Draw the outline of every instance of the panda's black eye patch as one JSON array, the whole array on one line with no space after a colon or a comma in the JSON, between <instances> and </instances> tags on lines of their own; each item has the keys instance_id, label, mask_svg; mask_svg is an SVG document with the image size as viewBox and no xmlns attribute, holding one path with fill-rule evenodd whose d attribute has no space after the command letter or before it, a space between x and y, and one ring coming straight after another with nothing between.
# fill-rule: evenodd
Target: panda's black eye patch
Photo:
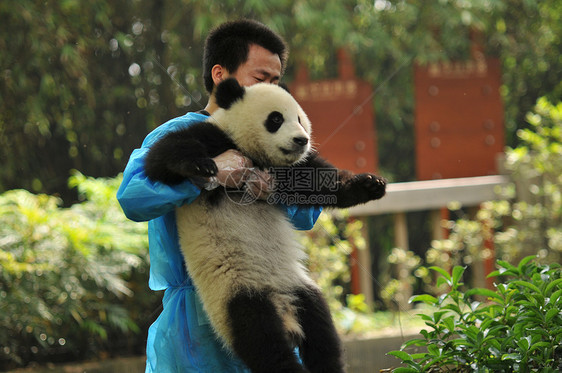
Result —
<instances>
[{"instance_id":1,"label":"panda's black eye patch","mask_svg":"<svg viewBox=\"0 0 562 373\"><path fill-rule=\"evenodd\" d=\"M268 132L273 133L275 133L281 126L284 122L284 118L282 114L276 111L272 111L268 116L265 123L265 126Z\"/></svg>"}]
</instances>

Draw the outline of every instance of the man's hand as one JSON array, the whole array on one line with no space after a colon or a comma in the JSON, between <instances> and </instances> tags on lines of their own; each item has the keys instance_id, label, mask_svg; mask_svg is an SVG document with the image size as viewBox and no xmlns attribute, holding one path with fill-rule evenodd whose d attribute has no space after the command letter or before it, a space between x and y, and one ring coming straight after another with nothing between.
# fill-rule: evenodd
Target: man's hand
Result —
<instances>
[{"instance_id":1,"label":"man's hand","mask_svg":"<svg viewBox=\"0 0 562 373\"><path fill-rule=\"evenodd\" d=\"M261 199L267 198L270 192L271 177L266 171L262 171L254 168L252 161L237 150L231 149L213 158L217 166L218 172L215 177L217 182L221 185L228 188L238 188L236 189L246 188L251 193Z\"/></svg>"}]
</instances>

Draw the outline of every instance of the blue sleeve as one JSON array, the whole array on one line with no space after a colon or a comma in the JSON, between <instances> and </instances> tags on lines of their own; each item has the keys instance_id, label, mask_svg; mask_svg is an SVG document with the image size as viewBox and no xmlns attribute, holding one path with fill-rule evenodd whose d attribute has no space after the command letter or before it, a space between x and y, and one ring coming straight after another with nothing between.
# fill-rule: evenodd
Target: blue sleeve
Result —
<instances>
[{"instance_id":1,"label":"blue sleeve","mask_svg":"<svg viewBox=\"0 0 562 373\"><path fill-rule=\"evenodd\" d=\"M191 122L205 119L207 117L197 114L191 118L187 115L172 120L160 126L148 135L140 148L133 151L123 174L123 180L117 192L117 198L126 216L133 221L147 221L163 215L178 206L192 201L200 195L200 189L188 181L172 186L149 180L144 171L144 162L150 146L169 132L187 125Z\"/></svg>"},{"instance_id":2,"label":"blue sleeve","mask_svg":"<svg viewBox=\"0 0 562 373\"><path fill-rule=\"evenodd\" d=\"M295 228L299 230L308 230L312 229L322 210L322 207L315 207L295 205L281 205L285 209L288 217Z\"/></svg>"}]
</instances>

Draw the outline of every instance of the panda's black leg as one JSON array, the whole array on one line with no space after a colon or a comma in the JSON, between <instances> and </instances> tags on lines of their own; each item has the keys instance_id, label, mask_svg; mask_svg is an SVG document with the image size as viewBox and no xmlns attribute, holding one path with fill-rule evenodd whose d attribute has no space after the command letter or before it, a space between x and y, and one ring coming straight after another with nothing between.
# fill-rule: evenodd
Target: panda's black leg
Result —
<instances>
[{"instance_id":1,"label":"panda's black leg","mask_svg":"<svg viewBox=\"0 0 562 373\"><path fill-rule=\"evenodd\" d=\"M253 373L309 373L298 361L288 336L283 327L282 321L271 300L268 292L254 292L250 293L240 292L229 301L228 310L231 322L233 337L233 348L236 354L240 357Z\"/></svg>"},{"instance_id":2,"label":"panda's black leg","mask_svg":"<svg viewBox=\"0 0 562 373\"><path fill-rule=\"evenodd\" d=\"M329 308L327 303L319 290L315 288L310 287L301 290L297 293L299 300L298 308L299 310L299 320L305 336L300 346L301 355L305 365L308 370L313 373L343 373L344 369L343 354L340 340L332 320Z\"/></svg>"}]
</instances>

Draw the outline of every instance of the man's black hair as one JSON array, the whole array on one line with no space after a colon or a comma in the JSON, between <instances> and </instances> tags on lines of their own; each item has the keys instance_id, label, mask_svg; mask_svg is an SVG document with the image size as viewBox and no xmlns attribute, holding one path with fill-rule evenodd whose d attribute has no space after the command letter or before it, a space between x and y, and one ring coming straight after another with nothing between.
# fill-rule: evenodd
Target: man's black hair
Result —
<instances>
[{"instance_id":1,"label":"man's black hair","mask_svg":"<svg viewBox=\"0 0 562 373\"><path fill-rule=\"evenodd\" d=\"M284 40L267 26L254 20L244 19L234 21L226 22L211 31L205 42L203 61L203 77L206 90L211 93L214 86L211 73L212 67L217 64L226 68L229 73L234 73L240 65L247 61L250 45L256 44L279 56L281 63L282 72L285 67L286 60L288 56L288 48Z\"/></svg>"}]
</instances>

